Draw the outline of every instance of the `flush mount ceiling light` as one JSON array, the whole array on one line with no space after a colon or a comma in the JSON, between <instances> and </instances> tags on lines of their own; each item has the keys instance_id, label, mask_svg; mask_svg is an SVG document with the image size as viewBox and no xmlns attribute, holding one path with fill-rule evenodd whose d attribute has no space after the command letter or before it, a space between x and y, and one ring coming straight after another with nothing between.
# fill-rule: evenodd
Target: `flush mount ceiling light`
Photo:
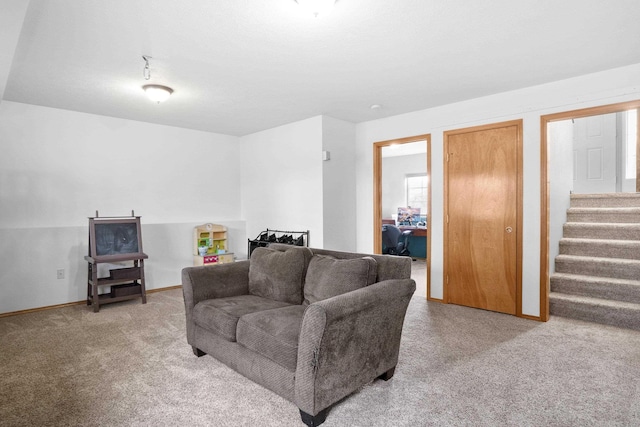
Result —
<instances>
[{"instance_id":1,"label":"flush mount ceiling light","mask_svg":"<svg viewBox=\"0 0 640 427\"><path fill-rule=\"evenodd\" d=\"M160 85L151 84L142 86L148 97L151 100L158 103L166 101L169 98L173 91L172 89L166 86Z\"/></svg>"},{"instance_id":2,"label":"flush mount ceiling light","mask_svg":"<svg viewBox=\"0 0 640 427\"><path fill-rule=\"evenodd\" d=\"M295 0L305 11L312 14L316 17L323 16L329 14L335 4L336 0Z\"/></svg>"},{"instance_id":3,"label":"flush mount ceiling light","mask_svg":"<svg viewBox=\"0 0 640 427\"><path fill-rule=\"evenodd\" d=\"M167 86L156 84L147 84L142 87L149 99L159 104L167 100L173 92L173 89ZM151 75L149 63L149 59L153 59L149 56L143 55L142 57L145 62L143 73L145 80L151 80Z\"/></svg>"}]
</instances>

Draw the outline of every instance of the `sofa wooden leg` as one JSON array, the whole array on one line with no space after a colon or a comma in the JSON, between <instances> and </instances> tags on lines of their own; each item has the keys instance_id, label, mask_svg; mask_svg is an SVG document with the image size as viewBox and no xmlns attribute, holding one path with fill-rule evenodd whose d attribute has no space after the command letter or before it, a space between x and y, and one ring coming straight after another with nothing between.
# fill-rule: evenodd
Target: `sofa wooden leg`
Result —
<instances>
[{"instance_id":1,"label":"sofa wooden leg","mask_svg":"<svg viewBox=\"0 0 640 427\"><path fill-rule=\"evenodd\" d=\"M394 367L390 369L378 377L378 378L383 380L386 381L390 380L393 376L395 371L395 365Z\"/></svg>"},{"instance_id":2,"label":"sofa wooden leg","mask_svg":"<svg viewBox=\"0 0 640 427\"><path fill-rule=\"evenodd\" d=\"M324 422L329 411L329 408L325 408L314 416L307 413L301 410L300 411L301 418L304 424L310 427L314 427L318 426Z\"/></svg>"},{"instance_id":3,"label":"sofa wooden leg","mask_svg":"<svg viewBox=\"0 0 640 427\"><path fill-rule=\"evenodd\" d=\"M201 357L207 354L194 346L192 346L193 352L197 357Z\"/></svg>"}]
</instances>

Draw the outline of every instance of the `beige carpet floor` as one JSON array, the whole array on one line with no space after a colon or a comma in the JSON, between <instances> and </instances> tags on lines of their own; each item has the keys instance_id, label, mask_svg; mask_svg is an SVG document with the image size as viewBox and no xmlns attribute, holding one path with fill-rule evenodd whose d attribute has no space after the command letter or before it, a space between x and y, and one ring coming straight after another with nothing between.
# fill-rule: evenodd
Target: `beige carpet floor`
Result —
<instances>
[{"instance_id":1,"label":"beige carpet floor","mask_svg":"<svg viewBox=\"0 0 640 427\"><path fill-rule=\"evenodd\" d=\"M464 307L427 302L418 295L411 302L405 324L399 365L391 381L376 381L337 404L328 414L326 426L640 426L640 332L558 318L542 323ZM102 307L98 314L83 305L0 318L0 426L302 426L296 407L231 370L209 356L195 358L185 340L183 307L180 289L150 294L146 306L136 300Z\"/></svg>"},{"instance_id":2,"label":"beige carpet floor","mask_svg":"<svg viewBox=\"0 0 640 427\"><path fill-rule=\"evenodd\" d=\"M427 292L426 283L426 275L427 271L426 266L426 259L416 259L412 262L411 273L411 277L416 283L416 290L413 296L419 296L426 299Z\"/></svg>"}]
</instances>

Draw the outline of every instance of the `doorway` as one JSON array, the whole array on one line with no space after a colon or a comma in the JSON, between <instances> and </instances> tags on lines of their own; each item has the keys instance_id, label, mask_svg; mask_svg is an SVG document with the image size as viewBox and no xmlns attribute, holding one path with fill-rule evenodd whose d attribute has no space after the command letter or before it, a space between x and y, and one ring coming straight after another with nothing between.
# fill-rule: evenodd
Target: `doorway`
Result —
<instances>
[{"instance_id":1,"label":"doorway","mask_svg":"<svg viewBox=\"0 0 640 427\"><path fill-rule=\"evenodd\" d=\"M445 165L444 170L445 187L444 194L445 221L444 228L444 294L446 302L521 316L522 225L522 120L507 122L444 132Z\"/></svg>"},{"instance_id":2,"label":"doorway","mask_svg":"<svg viewBox=\"0 0 640 427\"><path fill-rule=\"evenodd\" d=\"M408 239L410 256L414 259L412 270L419 270L424 278L423 284L418 283L417 295L423 294L428 300L430 293L430 255L431 243L430 234L431 184L430 158L431 146L430 134L378 142L373 144L374 181L373 185L374 189L373 252L377 254L383 253L382 229L384 222L399 226L398 215L399 208L407 208L413 204L413 211L418 214L410 219L410 224L402 224L403 231L410 230L411 234Z\"/></svg>"},{"instance_id":3,"label":"doorway","mask_svg":"<svg viewBox=\"0 0 640 427\"><path fill-rule=\"evenodd\" d=\"M572 142L573 138L568 126L562 126L562 122L568 123L597 117L637 110L631 114L627 113L617 125L618 135L622 127L628 132L635 133L635 160L632 156L633 148L619 143L616 164L617 169L616 173L617 179L615 192L623 191L640 192L640 100L627 102L564 112L541 116L541 213L540 294L540 319L546 322L549 318L549 294L550 290L549 279L554 259L558 252L557 248L569 203L569 195L573 188L573 174L569 175L572 170L578 171L578 153L573 153L573 147L562 143L563 139ZM597 149L591 155L591 163L597 165L604 164L605 156L599 154L603 150ZM632 169L630 163L635 161L635 177L627 176ZM590 177L600 179L597 167ZM581 172L588 175L588 170L582 167ZM629 120L636 125L629 127ZM586 157L584 161L588 163L590 158ZM572 162L575 167L567 167ZM603 171L602 178L606 177ZM624 149L624 153L619 152Z\"/></svg>"}]
</instances>

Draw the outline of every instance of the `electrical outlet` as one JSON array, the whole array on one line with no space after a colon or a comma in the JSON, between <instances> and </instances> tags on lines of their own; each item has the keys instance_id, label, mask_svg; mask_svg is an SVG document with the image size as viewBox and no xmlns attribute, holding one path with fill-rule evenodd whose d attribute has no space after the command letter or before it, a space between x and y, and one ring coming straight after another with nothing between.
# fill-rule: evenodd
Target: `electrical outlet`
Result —
<instances>
[{"instance_id":1,"label":"electrical outlet","mask_svg":"<svg viewBox=\"0 0 640 427\"><path fill-rule=\"evenodd\" d=\"M57 279L64 279L65 275L65 270L63 269L58 269L57 272Z\"/></svg>"}]
</instances>

